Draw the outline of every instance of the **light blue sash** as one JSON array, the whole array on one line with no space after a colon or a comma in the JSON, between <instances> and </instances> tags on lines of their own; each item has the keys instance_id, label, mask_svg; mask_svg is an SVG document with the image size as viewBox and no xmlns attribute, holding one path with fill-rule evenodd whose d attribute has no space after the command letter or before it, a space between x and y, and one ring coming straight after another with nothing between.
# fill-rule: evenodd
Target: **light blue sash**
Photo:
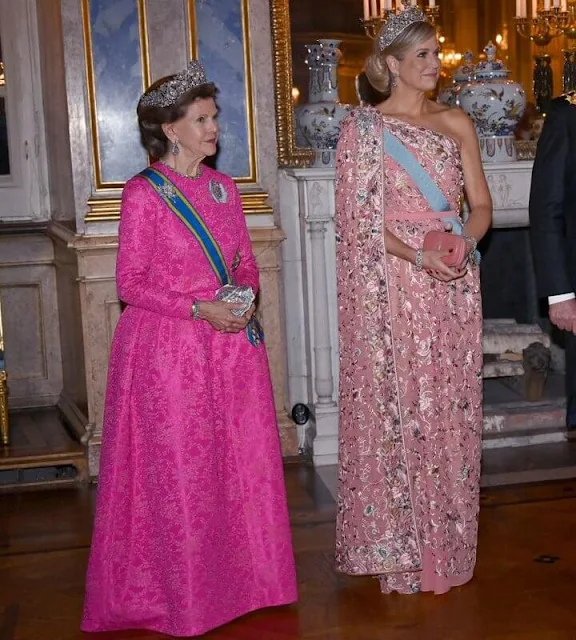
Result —
<instances>
[{"instance_id":1,"label":"light blue sash","mask_svg":"<svg viewBox=\"0 0 576 640\"><path fill-rule=\"evenodd\" d=\"M407 147L397 138L388 131L384 129L384 148L387 154L405 169L429 204L432 210L437 212L450 211L450 206L440 189L431 177Z\"/></svg>"},{"instance_id":2,"label":"light blue sash","mask_svg":"<svg viewBox=\"0 0 576 640\"><path fill-rule=\"evenodd\" d=\"M450 205L439 187L410 150L396 137L385 129L383 135L385 152L401 166L402 166L414 182L423 196L428 202L432 210L438 212L451 211ZM462 222L458 216L443 218L443 220L451 225L451 232L457 235L462 235L464 230ZM476 250L473 258L478 265L480 261L480 253Z\"/></svg>"},{"instance_id":3,"label":"light blue sash","mask_svg":"<svg viewBox=\"0 0 576 640\"><path fill-rule=\"evenodd\" d=\"M233 280L228 269L220 247L194 206L167 176L152 167L148 167L139 174L150 184L169 208L193 234L202 249L221 285L233 284ZM246 327L246 333L249 340L254 346L258 346L264 339L263 331L256 317L252 316Z\"/></svg>"}]
</instances>

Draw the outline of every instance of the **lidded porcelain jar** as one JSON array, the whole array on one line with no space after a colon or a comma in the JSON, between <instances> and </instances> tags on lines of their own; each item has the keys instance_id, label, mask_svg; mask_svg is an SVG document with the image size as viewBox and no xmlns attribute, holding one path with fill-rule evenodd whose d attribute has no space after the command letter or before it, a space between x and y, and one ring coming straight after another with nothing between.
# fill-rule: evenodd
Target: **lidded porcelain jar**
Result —
<instances>
[{"instance_id":1,"label":"lidded porcelain jar","mask_svg":"<svg viewBox=\"0 0 576 640\"><path fill-rule=\"evenodd\" d=\"M438 102L450 106L460 106L459 101L459 93L462 86L470 81L474 79L475 69L473 62L473 55L472 51L468 50L463 54L463 64L458 67L452 76L452 84L444 87L440 90L437 99Z\"/></svg>"},{"instance_id":2,"label":"lidded porcelain jar","mask_svg":"<svg viewBox=\"0 0 576 640\"><path fill-rule=\"evenodd\" d=\"M310 71L309 92L309 103L296 108L296 126L301 132L308 145L315 151L315 159L312 166L323 167L330 167L335 166L335 154L342 121L351 110L351 106L339 103L338 82L338 67L342 55L339 47L341 40L319 40L317 45L307 45L308 55L306 61Z\"/></svg>"},{"instance_id":3,"label":"lidded porcelain jar","mask_svg":"<svg viewBox=\"0 0 576 640\"><path fill-rule=\"evenodd\" d=\"M468 113L474 122L479 138L483 162L494 162L513 161L517 159L514 141L514 132L524 112L526 105L526 96L523 87L518 83L509 79L509 71L501 60L496 59L496 46L490 41L484 49L487 58L476 65L474 79L461 87L459 93L459 102L462 109Z\"/></svg>"}]
</instances>

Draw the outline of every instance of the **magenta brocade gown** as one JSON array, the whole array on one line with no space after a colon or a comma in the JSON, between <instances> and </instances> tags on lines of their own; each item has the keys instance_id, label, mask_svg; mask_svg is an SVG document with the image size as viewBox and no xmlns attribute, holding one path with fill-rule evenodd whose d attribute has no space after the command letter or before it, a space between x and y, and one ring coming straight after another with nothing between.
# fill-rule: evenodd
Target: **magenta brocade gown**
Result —
<instances>
[{"instance_id":1,"label":"magenta brocade gown","mask_svg":"<svg viewBox=\"0 0 576 640\"><path fill-rule=\"evenodd\" d=\"M130 179L123 193L117 273L118 296L127 304L115 331L110 360L96 515L88 572L82 630L95 631L142 628L177 636L196 636L258 608L292 603L298 598L277 424L265 346L252 347L245 334L220 334L204 321L192 320L189 315L193 298L212 299L219 284L197 241L141 177ZM183 177L157 164L195 205L220 246L229 266L235 264L234 281L258 288L258 273L237 190L231 179L206 167L198 180Z\"/></svg>"}]
</instances>

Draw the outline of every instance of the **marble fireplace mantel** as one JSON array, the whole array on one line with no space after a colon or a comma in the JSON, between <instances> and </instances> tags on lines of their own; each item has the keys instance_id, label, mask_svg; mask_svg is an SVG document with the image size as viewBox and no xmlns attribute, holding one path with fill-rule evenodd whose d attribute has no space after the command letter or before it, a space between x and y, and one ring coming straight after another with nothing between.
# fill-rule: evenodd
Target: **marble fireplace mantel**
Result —
<instances>
[{"instance_id":1,"label":"marble fireplace mantel","mask_svg":"<svg viewBox=\"0 0 576 640\"><path fill-rule=\"evenodd\" d=\"M335 205L334 184L335 170L328 168L309 168L305 169L285 169L280 172L280 202L281 222L287 238L283 245L283 257L288 359L288 394L290 406L300 402L310 406L313 414L313 451L314 463L319 466L337 463L338 433L338 409L337 400L338 378L337 317L335 266L335 244L334 221ZM493 200L494 209L493 228L520 228L529 226L528 207L532 167L532 161L520 161L512 163L485 164L484 168Z\"/></svg>"}]
</instances>

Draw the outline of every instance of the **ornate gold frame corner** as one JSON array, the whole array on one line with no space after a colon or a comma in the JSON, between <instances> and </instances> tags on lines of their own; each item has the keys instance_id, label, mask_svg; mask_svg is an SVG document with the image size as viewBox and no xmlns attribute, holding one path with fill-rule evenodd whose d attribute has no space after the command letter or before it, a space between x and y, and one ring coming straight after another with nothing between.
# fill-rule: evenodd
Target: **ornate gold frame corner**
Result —
<instances>
[{"instance_id":1,"label":"ornate gold frame corner","mask_svg":"<svg viewBox=\"0 0 576 640\"><path fill-rule=\"evenodd\" d=\"M292 96L292 60L289 0L270 0L272 45L273 55L277 145L278 161L279 167L306 167L310 165L313 159L313 151L309 149L300 149L295 146L295 139Z\"/></svg>"}]
</instances>

